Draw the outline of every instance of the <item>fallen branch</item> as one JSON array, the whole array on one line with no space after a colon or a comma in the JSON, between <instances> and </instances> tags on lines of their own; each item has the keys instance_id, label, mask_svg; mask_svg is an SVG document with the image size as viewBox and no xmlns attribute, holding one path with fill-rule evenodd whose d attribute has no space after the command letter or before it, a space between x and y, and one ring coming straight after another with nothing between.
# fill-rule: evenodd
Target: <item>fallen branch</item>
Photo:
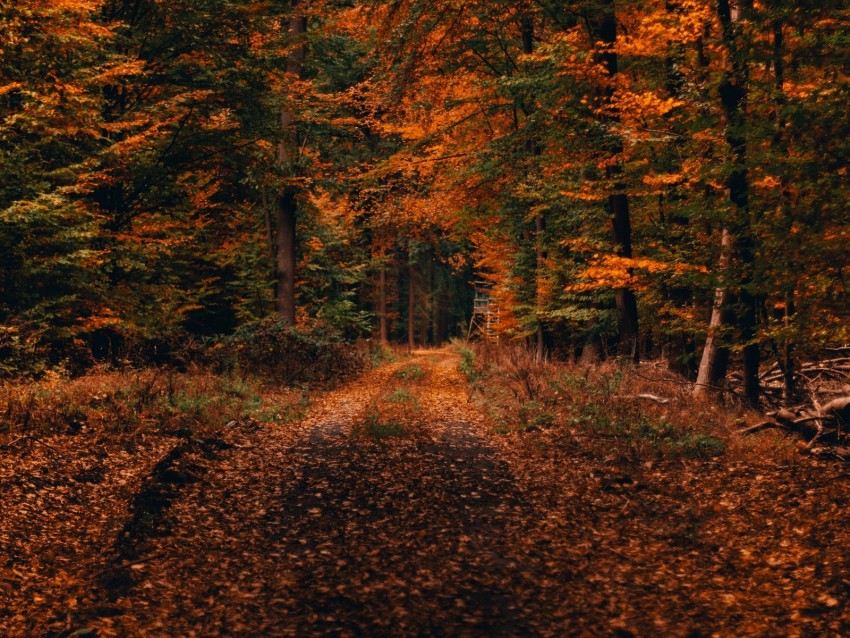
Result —
<instances>
[{"instance_id":1,"label":"fallen branch","mask_svg":"<svg viewBox=\"0 0 850 638\"><path fill-rule=\"evenodd\" d=\"M670 401L670 399L647 393L640 393L642 394L628 395L619 395L613 398L626 400L630 400L643 399L652 401L661 404L668 404Z\"/></svg>"},{"instance_id":2,"label":"fallen branch","mask_svg":"<svg viewBox=\"0 0 850 638\"><path fill-rule=\"evenodd\" d=\"M770 428L787 429L787 427L774 421L768 420L736 431L736 434L741 435L748 435Z\"/></svg>"}]
</instances>

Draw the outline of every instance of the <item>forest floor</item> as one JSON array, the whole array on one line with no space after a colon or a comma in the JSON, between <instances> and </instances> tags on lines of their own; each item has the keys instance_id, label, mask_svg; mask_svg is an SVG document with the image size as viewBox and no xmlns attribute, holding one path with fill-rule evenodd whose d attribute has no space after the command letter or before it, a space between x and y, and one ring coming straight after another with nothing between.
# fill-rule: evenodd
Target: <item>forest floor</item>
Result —
<instances>
[{"instance_id":1,"label":"forest floor","mask_svg":"<svg viewBox=\"0 0 850 638\"><path fill-rule=\"evenodd\" d=\"M239 420L221 437L109 449L50 438L31 444L26 453L6 447L0 455L0 634L11 636L634 636L850 635L850 473L844 464L807 457L750 458L728 455L707 459L636 459L617 453L605 439L551 432L503 433L493 426L458 370L459 356L449 351L425 351L370 371L338 388L321 393L303 419L285 425Z\"/></svg>"}]
</instances>

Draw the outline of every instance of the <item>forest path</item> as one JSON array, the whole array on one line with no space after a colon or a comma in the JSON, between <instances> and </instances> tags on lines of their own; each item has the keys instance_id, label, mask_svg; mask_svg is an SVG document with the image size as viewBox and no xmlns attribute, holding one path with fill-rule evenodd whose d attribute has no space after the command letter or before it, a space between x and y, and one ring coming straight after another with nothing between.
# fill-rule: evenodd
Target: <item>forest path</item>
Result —
<instances>
[{"instance_id":1,"label":"forest path","mask_svg":"<svg viewBox=\"0 0 850 638\"><path fill-rule=\"evenodd\" d=\"M541 592L540 576L527 568L536 559L520 540L529 511L507 464L489 439L493 433L468 399L468 386L457 370L458 356L445 351L422 351L410 359L383 366L324 396L297 426L261 428L248 444L227 452L202 481L188 486L170 508L170 534L152 539L143 556L132 567L133 587L112 603L109 616L89 624L104 634L203 635L535 635L529 617L542 601L529 606L527 598Z\"/></svg>"},{"instance_id":2,"label":"forest path","mask_svg":"<svg viewBox=\"0 0 850 638\"><path fill-rule=\"evenodd\" d=\"M458 357L449 351L426 351L368 372L337 389L315 394L311 410L296 423L263 425L241 418L208 439L159 437L133 453L118 451L107 471L83 454L93 439L69 435L32 446L42 463L21 474L16 455L0 463L0 549L6 542L6 570L0 563L0 634L49 638L128 636L570 636L850 636L850 476L845 463L795 457L645 458L612 439L565 427L497 433L483 415L500 396L486 390L478 404L468 401L469 386L457 369ZM8 613L20 629L3 631Z\"/></svg>"}]
</instances>

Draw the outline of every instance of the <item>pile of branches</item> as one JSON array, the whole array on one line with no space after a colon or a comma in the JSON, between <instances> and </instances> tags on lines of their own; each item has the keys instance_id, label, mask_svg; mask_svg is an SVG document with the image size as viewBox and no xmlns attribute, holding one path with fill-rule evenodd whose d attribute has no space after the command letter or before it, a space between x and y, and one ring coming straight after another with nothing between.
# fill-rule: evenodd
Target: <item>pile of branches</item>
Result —
<instances>
[{"instance_id":1,"label":"pile of branches","mask_svg":"<svg viewBox=\"0 0 850 638\"><path fill-rule=\"evenodd\" d=\"M785 386L786 371L777 363L763 372L760 379L766 402L772 403L776 409L765 414L767 420L741 430L740 434L748 434L768 428L776 428L797 433L806 438L805 448L813 453L826 452L837 454L841 449L850 457L850 347L828 349L826 358L801 364L794 374L794 389L797 397L808 396L809 402L796 405L782 405L787 392ZM815 447L819 444L831 444L829 448Z\"/></svg>"},{"instance_id":2,"label":"pile of branches","mask_svg":"<svg viewBox=\"0 0 850 638\"><path fill-rule=\"evenodd\" d=\"M777 428L799 433L809 438L806 448L813 453L824 451L814 445L819 442L841 445L846 441L850 424L850 396L841 396L821 404L815 399L812 406L803 405L780 409L766 414L767 420L739 431L740 434L748 434L768 428ZM844 451L850 455L850 447ZM831 452L839 453L837 449Z\"/></svg>"},{"instance_id":3,"label":"pile of branches","mask_svg":"<svg viewBox=\"0 0 850 638\"><path fill-rule=\"evenodd\" d=\"M841 349L847 351L846 355L803 364L794 374L794 385L797 390L816 394L831 385L847 383L850 376L850 349ZM785 372L777 363L760 374L761 390L768 397L778 400L782 397L784 392Z\"/></svg>"}]
</instances>

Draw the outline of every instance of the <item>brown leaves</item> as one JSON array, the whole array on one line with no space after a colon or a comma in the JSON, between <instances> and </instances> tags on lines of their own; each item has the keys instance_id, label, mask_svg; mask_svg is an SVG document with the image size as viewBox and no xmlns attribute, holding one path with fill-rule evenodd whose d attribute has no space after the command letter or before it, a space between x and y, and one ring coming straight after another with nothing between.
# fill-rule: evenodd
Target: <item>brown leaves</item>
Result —
<instances>
[{"instance_id":1,"label":"brown leaves","mask_svg":"<svg viewBox=\"0 0 850 638\"><path fill-rule=\"evenodd\" d=\"M1 581L15 585L0 591L7 612L0 623L27 635L89 626L103 636L166 633L170 635L621 635L686 635L709 631L725 635L842 633L849 622L846 551L850 521L844 507L848 490L844 467L812 460L766 460L755 455L706 461L658 458L645 463L601 438L556 435L558 425L533 434L496 434L472 402L453 355L422 352L318 397L312 411L298 424L251 427L249 420L238 422L223 435L234 448L207 454L193 442L176 457L171 443L157 438L138 439L132 453L123 451L118 438L57 435L0 457L0 478L4 492L0 539L6 560ZM163 516L169 523L144 539L119 567L129 576L122 589L92 589L110 547L133 512L128 505L150 477L163 481L188 462L195 479L179 484ZM372 410L405 426L407 434L376 439L359 430Z\"/></svg>"}]
</instances>

